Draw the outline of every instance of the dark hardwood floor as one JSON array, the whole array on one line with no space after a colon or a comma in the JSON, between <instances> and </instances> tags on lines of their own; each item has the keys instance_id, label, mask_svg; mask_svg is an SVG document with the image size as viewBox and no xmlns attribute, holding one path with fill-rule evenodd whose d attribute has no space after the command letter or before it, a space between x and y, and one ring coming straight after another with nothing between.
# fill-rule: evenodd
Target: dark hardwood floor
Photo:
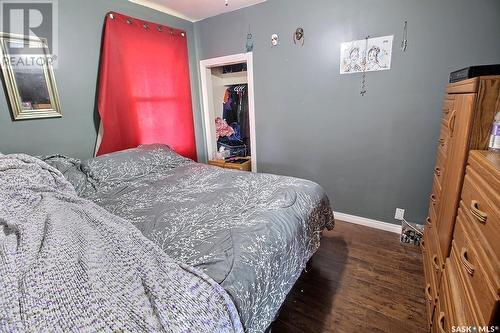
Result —
<instances>
[{"instance_id":1,"label":"dark hardwood floor","mask_svg":"<svg viewBox=\"0 0 500 333\"><path fill-rule=\"evenodd\" d=\"M426 332L426 312L423 288L424 283L422 257L418 247L401 245L397 234L382 231L338 221L333 231L325 233L320 249L313 259L311 271L303 274L288 297L278 319L272 327L272 333L325 332L386 332L390 333L407 332Z\"/></svg>"}]
</instances>

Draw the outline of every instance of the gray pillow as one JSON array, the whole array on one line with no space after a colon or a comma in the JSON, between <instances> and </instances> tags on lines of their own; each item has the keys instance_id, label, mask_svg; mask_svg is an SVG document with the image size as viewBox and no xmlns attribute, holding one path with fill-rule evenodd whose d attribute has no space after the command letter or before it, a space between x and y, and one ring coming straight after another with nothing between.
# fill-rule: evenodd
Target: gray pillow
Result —
<instances>
[{"instance_id":1,"label":"gray pillow","mask_svg":"<svg viewBox=\"0 0 500 333\"><path fill-rule=\"evenodd\" d=\"M81 164L83 170L91 180L100 183L117 183L142 177L158 170L166 170L174 168L192 161L177 154L168 145L154 144L152 145L142 145L136 148L108 154L84 161Z\"/></svg>"}]
</instances>

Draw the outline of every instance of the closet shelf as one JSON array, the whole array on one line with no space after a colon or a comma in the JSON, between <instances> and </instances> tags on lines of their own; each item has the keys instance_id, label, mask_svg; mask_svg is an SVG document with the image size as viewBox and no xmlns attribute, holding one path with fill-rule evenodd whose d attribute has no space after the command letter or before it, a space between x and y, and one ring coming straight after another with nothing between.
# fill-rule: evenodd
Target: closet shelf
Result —
<instances>
[{"instance_id":1,"label":"closet shelf","mask_svg":"<svg viewBox=\"0 0 500 333\"><path fill-rule=\"evenodd\" d=\"M229 73L223 74L217 74L216 76L221 79L221 81L222 85L226 86L242 84L247 84L248 82L247 72L246 71L242 71L242 72Z\"/></svg>"}]
</instances>

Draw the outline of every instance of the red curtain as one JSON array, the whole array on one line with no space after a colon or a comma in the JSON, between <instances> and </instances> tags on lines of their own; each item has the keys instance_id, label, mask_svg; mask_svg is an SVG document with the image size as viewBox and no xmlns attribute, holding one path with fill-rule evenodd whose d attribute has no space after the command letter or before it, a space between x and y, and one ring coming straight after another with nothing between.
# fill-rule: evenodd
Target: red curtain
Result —
<instances>
[{"instance_id":1,"label":"red curtain","mask_svg":"<svg viewBox=\"0 0 500 333\"><path fill-rule=\"evenodd\" d=\"M186 32L132 18L113 12L106 15L99 78L98 111L101 119L102 139L97 151L98 155L135 147L141 144L161 143L166 144L183 156L196 159L196 151L190 85L187 37Z\"/></svg>"}]
</instances>

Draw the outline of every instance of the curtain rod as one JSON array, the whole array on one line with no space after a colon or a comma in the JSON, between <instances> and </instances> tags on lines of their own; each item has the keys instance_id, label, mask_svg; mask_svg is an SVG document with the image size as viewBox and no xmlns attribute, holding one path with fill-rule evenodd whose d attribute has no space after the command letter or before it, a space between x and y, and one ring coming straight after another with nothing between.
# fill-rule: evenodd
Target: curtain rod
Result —
<instances>
[{"instance_id":1,"label":"curtain rod","mask_svg":"<svg viewBox=\"0 0 500 333\"><path fill-rule=\"evenodd\" d=\"M129 17L127 17L125 15L119 14L113 12L109 12L107 15L111 20L115 20L116 19L115 14L117 15L124 16L122 17L126 18L126 23L130 25L136 20L140 22L143 22L142 26L145 30L149 29L150 25L156 25L156 30L159 32L163 32L165 27L165 26L159 24L148 22L142 20ZM181 36L184 37L186 36L186 32L175 29L171 27L167 27L171 35L173 35L175 31L179 31Z\"/></svg>"}]
</instances>

